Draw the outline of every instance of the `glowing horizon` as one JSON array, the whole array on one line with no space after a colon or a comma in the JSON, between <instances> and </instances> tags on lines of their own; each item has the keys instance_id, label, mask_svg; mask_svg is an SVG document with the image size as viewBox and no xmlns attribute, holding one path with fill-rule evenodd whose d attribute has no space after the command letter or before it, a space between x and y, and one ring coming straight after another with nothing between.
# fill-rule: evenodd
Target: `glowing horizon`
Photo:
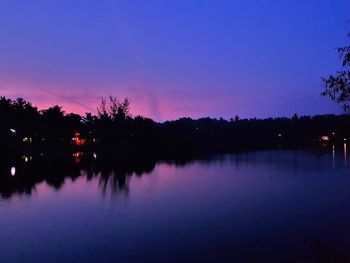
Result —
<instances>
[{"instance_id":1,"label":"glowing horizon","mask_svg":"<svg viewBox=\"0 0 350 263\"><path fill-rule=\"evenodd\" d=\"M29 1L20 0L15 2L0 2L0 22L2 26L0 48L0 95L12 98L23 97L41 109L57 104L63 106L65 111L83 114L88 111L94 113L101 97L115 96L130 98L132 115L144 115L159 121L184 117L222 117L226 119L239 115L243 118L258 117L258 118L299 115L311 115L333 113L342 113L342 107L321 96L322 86L320 78L336 71L340 65L334 48L347 41L349 0L332 1L327 0L298 3L291 1L275 3L257 0L234 2L227 0L215 2L197 0L170 2L151 0L146 3L108 0L87 2L78 0L73 6L69 0L63 0L58 3L49 3L41 0Z\"/></svg>"}]
</instances>

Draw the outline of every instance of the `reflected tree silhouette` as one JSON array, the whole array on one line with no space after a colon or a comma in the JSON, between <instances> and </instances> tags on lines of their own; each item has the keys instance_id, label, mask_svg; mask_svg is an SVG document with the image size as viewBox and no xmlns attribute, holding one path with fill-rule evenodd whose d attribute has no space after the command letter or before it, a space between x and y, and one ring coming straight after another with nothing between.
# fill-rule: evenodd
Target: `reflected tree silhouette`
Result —
<instances>
[{"instance_id":1,"label":"reflected tree silhouette","mask_svg":"<svg viewBox=\"0 0 350 263\"><path fill-rule=\"evenodd\" d=\"M310 171L318 170L323 171L330 169L335 165L344 167L344 149L337 148L339 158L336 160L332 159L332 151L324 149L318 152L310 151L309 155L295 151L281 151L257 152L251 155L249 152L223 155L206 155L177 158L159 159L149 156L122 156L100 155L96 158L96 153L86 152L79 152L72 154L41 154L35 154L31 156L0 156L0 196L4 199L8 199L15 195L21 195L30 196L36 189L37 185L44 182L57 191L63 187L67 179L74 180L81 177L85 177L88 182L97 179L99 189L103 195L110 193L114 195L119 194L129 195L130 188L130 179L133 177L141 177L151 173L155 169L156 165L166 165L178 168L197 163L205 166L209 166L214 162L221 164L228 161L236 171L243 165L258 166L268 166L278 169ZM319 162L319 158L324 158L325 162ZM314 162L318 162L317 167Z\"/></svg>"},{"instance_id":2,"label":"reflected tree silhouette","mask_svg":"<svg viewBox=\"0 0 350 263\"><path fill-rule=\"evenodd\" d=\"M97 178L99 183L99 188L104 195L108 190L115 194L121 192L128 194L129 190L128 187L130 177L135 176L140 177L153 171L157 161L150 159L146 159L140 160L135 158L128 160L124 159L114 160L110 158L95 160L91 153L80 153L80 161L76 163L76 157L71 155L63 155L57 156L56 154L43 156L30 156L31 162L28 157L26 162L23 158L19 157L14 160L2 158L0 168L0 196L5 199L11 198L12 195L16 194L29 196L35 191L36 185L45 182L54 189L58 190L62 188L67 178L73 180L85 175L88 181ZM16 170L15 176L11 175L11 170L14 166Z\"/></svg>"}]
</instances>

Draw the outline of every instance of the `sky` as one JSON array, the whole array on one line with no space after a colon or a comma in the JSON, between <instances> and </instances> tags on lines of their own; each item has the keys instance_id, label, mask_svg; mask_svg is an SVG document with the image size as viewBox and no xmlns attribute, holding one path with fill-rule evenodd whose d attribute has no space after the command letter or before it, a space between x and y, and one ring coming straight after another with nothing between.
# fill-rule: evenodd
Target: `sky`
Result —
<instances>
[{"instance_id":1,"label":"sky","mask_svg":"<svg viewBox=\"0 0 350 263\"><path fill-rule=\"evenodd\" d=\"M328 98L319 96L323 89L321 78L340 69L340 63L335 48L350 42L346 35L350 30L350 0L142 0L0 0L0 95L12 98L23 97L41 109L57 104L62 105L66 112L95 112L101 97L112 95L120 98L129 97L132 115L142 115L160 121L182 117L222 117L227 119L237 115L243 118L257 117L261 118L282 116L342 113L342 108Z\"/></svg>"}]
</instances>

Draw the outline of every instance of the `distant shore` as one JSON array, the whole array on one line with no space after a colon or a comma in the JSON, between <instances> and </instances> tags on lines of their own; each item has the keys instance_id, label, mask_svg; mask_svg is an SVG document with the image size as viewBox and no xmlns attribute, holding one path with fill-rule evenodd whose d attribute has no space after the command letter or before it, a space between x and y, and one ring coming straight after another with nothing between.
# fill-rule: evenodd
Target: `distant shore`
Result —
<instances>
[{"instance_id":1,"label":"distant shore","mask_svg":"<svg viewBox=\"0 0 350 263\"><path fill-rule=\"evenodd\" d=\"M60 106L56 105L44 110L39 110L29 102L20 98L13 100L0 96L0 151L13 152L28 151L32 152L51 151L61 152L88 151L106 153L106 155L123 156L134 155L175 156L234 152L252 150L277 149L289 149L327 147L337 144L341 145L350 140L350 114L338 115L299 116L295 114L290 118L243 119L236 115L228 120L205 117L200 119L182 118L172 121L156 122L151 119L140 116L131 116L130 111L130 103L127 98L121 100L111 96L109 100L103 99L98 107L98 115L87 113L83 116L74 113L66 114Z\"/></svg>"}]
</instances>

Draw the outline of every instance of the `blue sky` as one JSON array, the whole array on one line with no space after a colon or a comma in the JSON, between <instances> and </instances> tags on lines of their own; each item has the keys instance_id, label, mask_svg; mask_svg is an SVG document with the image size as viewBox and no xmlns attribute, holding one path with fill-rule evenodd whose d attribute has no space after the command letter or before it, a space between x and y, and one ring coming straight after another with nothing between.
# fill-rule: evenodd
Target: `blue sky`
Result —
<instances>
[{"instance_id":1,"label":"blue sky","mask_svg":"<svg viewBox=\"0 0 350 263\"><path fill-rule=\"evenodd\" d=\"M350 28L350 0L265 1L259 0L238 1L230 0L95 0L87 1L61 0L57 1L37 0L1 0L0 5L0 94L12 97L22 96L42 108L55 104L62 104L67 111L95 111L100 96L115 95L121 97L128 96L132 103L132 112L161 120L189 116L195 118L205 116L229 118L237 114L244 117L290 116L294 113L301 114L341 113L341 107L319 95L322 90L321 77L334 72L340 67L335 48L349 42L346 36Z\"/></svg>"}]
</instances>

